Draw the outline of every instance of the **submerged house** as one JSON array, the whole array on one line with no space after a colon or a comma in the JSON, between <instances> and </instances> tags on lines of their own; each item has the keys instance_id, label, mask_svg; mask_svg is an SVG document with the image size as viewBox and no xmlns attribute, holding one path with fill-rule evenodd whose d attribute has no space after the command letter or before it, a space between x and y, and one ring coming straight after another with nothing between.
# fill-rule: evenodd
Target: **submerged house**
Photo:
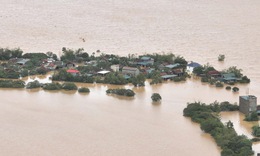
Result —
<instances>
[{"instance_id":1,"label":"submerged house","mask_svg":"<svg viewBox=\"0 0 260 156\"><path fill-rule=\"evenodd\" d=\"M237 82L235 81L239 80L239 77L238 79L234 73L223 73L221 77L221 80L224 82Z\"/></svg>"},{"instance_id":2,"label":"submerged house","mask_svg":"<svg viewBox=\"0 0 260 156\"><path fill-rule=\"evenodd\" d=\"M248 114L254 111L257 111L257 97L252 95L247 95L249 96L239 96L239 111L247 115Z\"/></svg>"},{"instance_id":3,"label":"submerged house","mask_svg":"<svg viewBox=\"0 0 260 156\"><path fill-rule=\"evenodd\" d=\"M201 65L200 64L195 62L192 62L188 64L187 67L187 72L192 73L194 69L194 68L201 67Z\"/></svg>"},{"instance_id":4,"label":"submerged house","mask_svg":"<svg viewBox=\"0 0 260 156\"><path fill-rule=\"evenodd\" d=\"M128 67L126 66L122 68L122 74L127 75L136 76L140 74L140 72L138 68Z\"/></svg>"},{"instance_id":5,"label":"submerged house","mask_svg":"<svg viewBox=\"0 0 260 156\"><path fill-rule=\"evenodd\" d=\"M208 77L215 78L220 78L221 77L221 73L220 72L216 70L211 70L213 71L209 71L207 74Z\"/></svg>"},{"instance_id":6,"label":"submerged house","mask_svg":"<svg viewBox=\"0 0 260 156\"><path fill-rule=\"evenodd\" d=\"M184 74L184 69L182 68L177 68L172 70L173 74L174 74L178 76L183 76Z\"/></svg>"},{"instance_id":7,"label":"submerged house","mask_svg":"<svg viewBox=\"0 0 260 156\"><path fill-rule=\"evenodd\" d=\"M17 59L16 64L21 65L25 65L29 60L30 62L30 59L26 59L20 58L22 59Z\"/></svg>"},{"instance_id":8,"label":"submerged house","mask_svg":"<svg viewBox=\"0 0 260 156\"><path fill-rule=\"evenodd\" d=\"M148 56L144 56L139 59L141 60L138 60L137 65L146 66L155 64L154 63L154 59Z\"/></svg>"},{"instance_id":9,"label":"submerged house","mask_svg":"<svg viewBox=\"0 0 260 156\"><path fill-rule=\"evenodd\" d=\"M177 75L173 74L169 75L165 74L166 75L162 75L161 78L164 80L171 80L175 77L177 77Z\"/></svg>"}]
</instances>

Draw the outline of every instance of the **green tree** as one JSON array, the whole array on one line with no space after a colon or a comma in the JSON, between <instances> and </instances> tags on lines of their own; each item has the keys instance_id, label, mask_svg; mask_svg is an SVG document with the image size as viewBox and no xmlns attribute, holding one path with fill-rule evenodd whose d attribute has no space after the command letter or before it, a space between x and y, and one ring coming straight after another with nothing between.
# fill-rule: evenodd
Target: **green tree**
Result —
<instances>
[{"instance_id":1,"label":"green tree","mask_svg":"<svg viewBox=\"0 0 260 156\"><path fill-rule=\"evenodd\" d=\"M61 85L62 89L67 90L76 90L79 88L73 83L66 82Z\"/></svg>"},{"instance_id":2,"label":"green tree","mask_svg":"<svg viewBox=\"0 0 260 156\"><path fill-rule=\"evenodd\" d=\"M246 116L244 120L247 121L258 121L259 120L258 115L256 111L254 111L252 112L247 115Z\"/></svg>"},{"instance_id":3,"label":"green tree","mask_svg":"<svg viewBox=\"0 0 260 156\"><path fill-rule=\"evenodd\" d=\"M36 80L35 81L27 83L26 85L26 89L40 88L41 86L40 82Z\"/></svg>"},{"instance_id":4,"label":"green tree","mask_svg":"<svg viewBox=\"0 0 260 156\"><path fill-rule=\"evenodd\" d=\"M90 92L89 88L83 87L82 87L78 89L78 92L81 93L89 93Z\"/></svg>"},{"instance_id":5,"label":"green tree","mask_svg":"<svg viewBox=\"0 0 260 156\"><path fill-rule=\"evenodd\" d=\"M162 100L162 98L159 93L153 93L151 97L151 98L153 102L157 102Z\"/></svg>"},{"instance_id":6,"label":"green tree","mask_svg":"<svg viewBox=\"0 0 260 156\"><path fill-rule=\"evenodd\" d=\"M232 90L234 92L238 92L239 90L239 88L237 87L233 87Z\"/></svg>"},{"instance_id":7,"label":"green tree","mask_svg":"<svg viewBox=\"0 0 260 156\"><path fill-rule=\"evenodd\" d=\"M137 77L132 78L132 83L135 87L144 86L145 86L145 82L146 78L144 74L140 74L136 76Z\"/></svg>"},{"instance_id":8,"label":"green tree","mask_svg":"<svg viewBox=\"0 0 260 156\"><path fill-rule=\"evenodd\" d=\"M260 127L258 126L253 126L252 129L252 135L256 137L260 137Z\"/></svg>"},{"instance_id":9,"label":"green tree","mask_svg":"<svg viewBox=\"0 0 260 156\"><path fill-rule=\"evenodd\" d=\"M226 123L227 127L228 128L233 128L233 124L230 120Z\"/></svg>"},{"instance_id":10,"label":"green tree","mask_svg":"<svg viewBox=\"0 0 260 156\"><path fill-rule=\"evenodd\" d=\"M238 69L236 66L232 66L232 67L227 68L229 69L224 70L224 72L229 73L234 73L238 78L239 76L239 78L243 76L242 71L242 69Z\"/></svg>"}]
</instances>

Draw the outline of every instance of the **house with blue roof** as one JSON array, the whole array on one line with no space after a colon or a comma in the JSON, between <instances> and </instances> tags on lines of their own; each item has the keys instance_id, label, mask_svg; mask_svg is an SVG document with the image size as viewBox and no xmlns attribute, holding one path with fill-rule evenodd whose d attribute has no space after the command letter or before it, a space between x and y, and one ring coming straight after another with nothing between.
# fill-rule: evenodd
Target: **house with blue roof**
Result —
<instances>
[{"instance_id":1,"label":"house with blue roof","mask_svg":"<svg viewBox=\"0 0 260 156\"><path fill-rule=\"evenodd\" d=\"M154 59L148 56L143 56L138 60L137 65L146 66L155 64L154 63Z\"/></svg>"},{"instance_id":2,"label":"house with blue roof","mask_svg":"<svg viewBox=\"0 0 260 156\"><path fill-rule=\"evenodd\" d=\"M241 78L239 78L233 73L222 73L221 80L224 82L238 82L236 81L241 80Z\"/></svg>"},{"instance_id":3,"label":"house with blue roof","mask_svg":"<svg viewBox=\"0 0 260 156\"><path fill-rule=\"evenodd\" d=\"M194 68L198 67L202 67L201 66L200 64L195 62L192 62L187 65L187 70L186 71L190 73L192 73L194 69Z\"/></svg>"},{"instance_id":4,"label":"house with blue roof","mask_svg":"<svg viewBox=\"0 0 260 156\"><path fill-rule=\"evenodd\" d=\"M167 68L172 69L177 67L181 65L178 63L175 64L171 64L164 66Z\"/></svg>"}]
</instances>

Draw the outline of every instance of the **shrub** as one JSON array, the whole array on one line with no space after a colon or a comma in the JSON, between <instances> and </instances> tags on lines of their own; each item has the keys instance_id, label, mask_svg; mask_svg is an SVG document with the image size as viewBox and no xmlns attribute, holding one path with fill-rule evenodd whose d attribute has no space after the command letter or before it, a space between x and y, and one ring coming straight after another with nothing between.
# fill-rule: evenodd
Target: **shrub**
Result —
<instances>
[{"instance_id":1,"label":"shrub","mask_svg":"<svg viewBox=\"0 0 260 156\"><path fill-rule=\"evenodd\" d=\"M151 97L151 98L153 102L157 102L161 100L162 98L159 93L153 93Z\"/></svg>"},{"instance_id":2,"label":"shrub","mask_svg":"<svg viewBox=\"0 0 260 156\"><path fill-rule=\"evenodd\" d=\"M105 92L108 94L114 94L118 95L131 97L135 95L135 94L132 90L128 89L109 89Z\"/></svg>"},{"instance_id":3,"label":"shrub","mask_svg":"<svg viewBox=\"0 0 260 156\"><path fill-rule=\"evenodd\" d=\"M82 87L78 89L78 92L81 93L89 93L90 92L89 88L83 87Z\"/></svg>"},{"instance_id":4,"label":"shrub","mask_svg":"<svg viewBox=\"0 0 260 156\"><path fill-rule=\"evenodd\" d=\"M260 137L260 127L258 126L253 126L252 129L252 135L256 137L259 137ZM259 138L259 139L260 139L260 138Z\"/></svg>"},{"instance_id":5,"label":"shrub","mask_svg":"<svg viewBox=\"0 0 260 156\"><path fill-rule=\"evenodd\" d=\"M221 54L218 56L218 61L224 61L225 57L225 55Z\"/></svg>"},{"instance_id":6,"label":"shrub","mask_svg":"<svg viewBox=\"0 0 260 156\"><path fill-rule=\"evenodd\" d=\"M259 142L260 140L260 138L252 138L251 141L254 142Z\"/></svg>"},{"instance_id":7,"label":"shrub","mask_svg":"<svg viewBox=\"0 0 260 156\"><path fill-rule=\"evenodd\" d=\"M239 90L239 88L237 87L233 87L232 90L234 92L238 92Z\"/></svg>"},{"instance_id":8,"label":"shrub","mask_svg":"<svg viewBox=\"0 0 260 156\"><path fill-rule=\"evenodd\" d=\"M231 86L227 86L226 89L227 90L231 90Z\"/></svg>"},{"instance_id":9,"label":"shrub","mask_svg":"<svg viewBox=\"0 0 260 156\"><path fill-rule=\"evenodd\" d=\"M39 81L35 80L36 81L30 82L26 85L26 89L40 88L41 87L41 83L40 85Z\"/></svg>"},{"instance_id":10,"label":"shrub","mask_svg":"<svg viewBox=\"0 0 260 156\"><path fill-rule=\"evenodd\" d=\"M201 80L201 82L209 82L208 78L206 77L202 77Z\"/></svg>"},{"instance_id":11,"label":"shrub","mask_svg":"<svg viewBox=\"0 0 260 156\"><path fill-rule=\"evenodd\" d=\"M174 77L173 80L175 82L186 81L186 77L185 76L181 76L179 77Z\"/></svg>"},{"instance_id":12,"label":"shrub","mask_svg":"<svg viewBox=\"0 0 260 156\"><path fill-rule=\"evenodd\" d=\"M258 121L259 120L258 115L256 111L253 112L247 115L246 116L244 120L247 121Z\"/></svg>"},{"instance_id":13,"label":"shrub","mask_svg":"<svg viewBox=\"0 0 260 156\"><path fill-rule=\"evenodd\" d=\"M15 80L17 81L9 80L0 80L0 88L24 88L25 86L25 82L21 80Z\"/></svg>"},{"instance_id":14,"label":"shrub","mask_svg":"<svg viewBox=\"0 0 260 156\"><path fill-rule=\"evenodd\" d=\"M47 83L43 85L43 89L46 90L60 90L62 88L60 84L58 83Z\"/></svg>"},{"instance_id":15,"label":"shrub","mask_svg":"<svg viewBox=\"0 0 260 156\"><path fill-rule=\"evenodd\" d=\"M238 82L243 83L250 83L250 79L246 76L243 76L241 80Z\"/></svg>"},{"instance_id":16,"label":"shrub","mask_svg":"<svg viewBox=\"0 0 260 156\"><path fill-rule=\"evenodd\" d=\"M221 88L224 86L223 83L219 82L216 82L215 86Z\"/></svg>"},{"instance_id":17,"label":"shrub","mask_svg":"<svg viewBox=\"0 0 260 156\"><path fill-rule=\"evenodd\" d=\"M73 83L63 83L62 85L62 89L67 90L76 90L79 88Z\"/></svg>"}]
</instances>

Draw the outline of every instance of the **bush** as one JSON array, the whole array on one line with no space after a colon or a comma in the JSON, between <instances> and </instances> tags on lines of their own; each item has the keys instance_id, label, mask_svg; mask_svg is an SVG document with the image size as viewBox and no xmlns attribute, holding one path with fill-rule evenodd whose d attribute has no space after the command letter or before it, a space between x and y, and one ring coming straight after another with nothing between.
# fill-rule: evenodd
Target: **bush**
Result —
<instances>
[{"instance_id":1,"label":"bush","mask_svg":"<svg viewBox=\"0 0 260 156\"><path fill-rule=\"evenodd\" d=\"M9 80L0 80L0 88L24 88L25 86L25 82L21 80L15 80L17 81Z\"/></svg>"},{"instance_id":2,"label":"bush","mask_svg":"<svg viewBox=\"0 0 260 156\"><path fill-rule=\"evenodd\" d=\"M79 88L73 83L63 83L61 87L63 88L61 89L68 90L76 90Z\"/></svg>"},{"instance_id":3,"label":"bush","mask_svg":"<svg viewBox=\"0 0 260 156\"><path fill-rule=\"evenodd\" d=\"M208 78L206 77L202 77L201 80L201 82L209 82Z\"/></svg>"},{"instance_id":4,"label":"bush","mask_svg":"<svg viewBox=\"0 0 260 156\"><path fill-rule=\"evenodd\" d=\"M220 54L218 58L218 61L224 61L225 57L225 55L221 54Z\"/></svg>"},{"instance_id":5,"label":"bush","mask_svg":"<svg viewBox=\"0 0 260 156\"><path fill-rule=\"evenodd\" d=\"M260 138L252 138L251 141L254 142L259 142L260 140Z\"/></svg>"},{"instance_id":6,"label":"bush","mask_svg":"<svg viewBox=\"0 0 260 156\"><path fill-rule=\"evenodd\" d=\"M26 89L40 88L41 87L41 83L40 85L39 81L35 80L36 81L30 82L26 85Z\"/></svg>"},{"instance_id":7,"label":"bush","mask_svg":"<svg viewBox=\"0 0 260 156\"><path fill-rule=\"evenodd\" d=\"M239 88L237 87L233 87L232 90L234 92L238 92L239 90Z\"/></svg>"},{"instance_id":8,"label":"bush","mask_svg":"<svg viewBox=\"0 0 260 156\"><path fill-rule=\"evenodd\" d=\"M251 80L246 76L243 76L241 80L238 82L243 83L250 83Z\"/></svg>"},{"instance_id":9,"label":"bush","mask_svg":"<svg viewBox=\"0 0 260 156\"><path fill-rule=\"evenodd\" d=\"M62 88L60 84L58 83L47 83L43 85L43 89L46 90L60 90Z\"/></svg>"},{"instance_id":10,"label":"bush","mask_svg":"<svg viewBox=\"0 0 260 156\"><path fill-rule=\"evenodd\" d=\"M151 98L153 102L157 102L161 100L162 98L159 93L153 93L151 97Z\"/></svg>"},{"instance_id":11,"label":"bush","mask_svg":"<svg viewBox=\"0 0 260 156\"><path fill-rule=\"evenodd\" d=\"M223 83L219 82L216 82L215 86L219 88L222 88L224 86Z\"/></svg>"},{"instance_id":12,"label":"bush","mask_svg":"<svg viewBox=\"0 0 260 156\"><path fill-rule=\"evenodd\" d=\"M256 137L259 137L260 137L260 127L258 126L253 126L252 129L252 135ZM259 139L260 139L260 138L259 138Z\"/></svg>"},{"instance_id":13,"label":"bush","mask_svg":"<svg viewBox=\"0 0 260 156\"><path fill-rule=\"evenodd\" d=\"M175 82L186 81L186 77L182 76L180 77L174 77L173 80Z\"/></svg>"},{"instance_id":14,"label":"bush","mask_svg":"<svg viewBox=\"0 0 260 156\"><path fill-rule=\"evenodd\" d=\"M259 120L258 115L256 111L253 112L247 115L246 116L244 120L247 121L258 121Z\"/></svg>"},{"instance_id":15,"label":"bush","mask_svg":"<svg viewBox=\"0 0 260 156\"><path fill-rule=\"evenodd\" d=\"M231 86L227 86L226 89L227 90L231 90Z\"/></svg>"},{"instance_id":16,"label":"bush","mask_svg":"<svg viewBox=\"0 0 260 156\"><path fill-rule=\"evenodd\" d=\"M131 97L135 95L135 94L132 90L128 89L109 89L105 92L108 94L114 94L122 96L126 96Z\"/></svg>"},{"instance_id":17,"label":"bush","mask_svg":"<svg viewBox=\"0 0 260 156\"><path fill-rule=\"evenodd\" d=\"M89 93L90 92L89 88L83 87L82 87L78 89L78 92L81 93Z\"/></svg>"}]
</instances>

